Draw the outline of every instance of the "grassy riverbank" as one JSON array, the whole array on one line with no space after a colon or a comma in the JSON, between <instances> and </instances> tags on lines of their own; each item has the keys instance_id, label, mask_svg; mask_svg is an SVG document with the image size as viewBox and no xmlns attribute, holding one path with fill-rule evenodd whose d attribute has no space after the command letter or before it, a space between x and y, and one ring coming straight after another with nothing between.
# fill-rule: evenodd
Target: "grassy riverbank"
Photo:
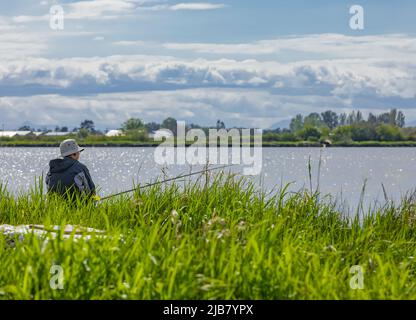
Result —
<instances>
[{"instance_id":1,"label":"grassy riverbank","mask_svg":"<svg viewBox=\"0 0 416 320\"><path fill-rule=\"evenodd\" d=\"M108 237L104 239L95 238L87 242L55 239L46 244L34 237L19 241L13 249L5 245L5 240L0 238L0 299L253 299L416 299L416 234L415 230L416 208L412 199L404 199L399 207L390 206L360 218L346 219L331 205L306 192L288 194L283 190L278 191L271 197L266 198L243 180L219 174L208 186L202 184L187 184L184 190L173 185L164 189L159 186L136 194L131 198L120 198L107 202L75 207L57 198L47 198L37 191L12 198L3 187L0 193L0 224L74 224L107 230ZM60 265L64 272L64 289L52 290L49 285L51 277L50 270L52 265ZM360 265L364 273L364 290L350 289L351 266Z\"/></svg>"}]
</instances>

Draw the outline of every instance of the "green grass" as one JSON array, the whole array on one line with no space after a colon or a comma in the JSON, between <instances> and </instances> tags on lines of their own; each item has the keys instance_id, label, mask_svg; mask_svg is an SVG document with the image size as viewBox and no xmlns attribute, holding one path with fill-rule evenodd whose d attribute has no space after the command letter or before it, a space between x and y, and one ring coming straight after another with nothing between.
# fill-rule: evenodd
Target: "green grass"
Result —
<instances>
[{"instance_id":1,"label":"green grass","mask_svg":"<svg viewBox=\"0 0 416 320\"><path fill-rule=\"evenodd\" d=\"M76 224L106 230L109 236L105 239L95 238L88 242L56 239L46 243L34 237L30 237L12 247L7 246L0 235L0 298L7 299L329 299L416 299L415 229L416 209L411 199L404 199L398 207L390 206L353 219L344 218L332 205L307 192L289 193L284 188L267 197L256 190L253 185L240 178L219 174L208 186L200 183L187 183L184 188L176 185L146 189L130 198L123 197L99 204L88 203L83 206L74 206L56 197L46 197L39 189L13 198L2 186L0 193L0 224L27 224L34 223L50 225ZM52 290L49 284L52 276L50 269L52 265L61 265L64 271L64 290ZM350 289L350 267L360 265L364 272L364 290Z\"/></svg>"}]
</instances>

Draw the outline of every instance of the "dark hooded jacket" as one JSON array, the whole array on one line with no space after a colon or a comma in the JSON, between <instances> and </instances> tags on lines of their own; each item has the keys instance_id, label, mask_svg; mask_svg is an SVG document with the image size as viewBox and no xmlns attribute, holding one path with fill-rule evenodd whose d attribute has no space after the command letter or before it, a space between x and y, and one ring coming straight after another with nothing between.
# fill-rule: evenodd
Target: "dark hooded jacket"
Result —
<instances>
[{"instance_id":1,"label":"dark hooded jacket","mask_svg":"<svg viewBox=\"0 0 416 320\"><path fill-rule=\"evenodd\" d=\"M95 187L87 167L78 161L68 157L51 160L49 164L50 168L46 178L46 183L48 188L48 192L54 192L63 195L74 195L74 193L81 195L90 196L95 194Z\"/></svg>"}]
</instances>

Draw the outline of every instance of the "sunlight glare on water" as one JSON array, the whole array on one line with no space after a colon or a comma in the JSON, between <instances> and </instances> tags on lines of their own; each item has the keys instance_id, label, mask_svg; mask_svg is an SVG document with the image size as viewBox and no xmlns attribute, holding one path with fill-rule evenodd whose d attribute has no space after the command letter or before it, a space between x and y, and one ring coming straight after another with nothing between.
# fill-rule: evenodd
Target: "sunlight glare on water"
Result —
<instances>
[{"instance_id":1,"label":"sunlight glare on water","mask_svg":"<svg viewBox=\"0 0 416 320\"><path fill-rule=\"evenodd\" d=\"M310 188L308 165L309 158L311 159L312 173L312 184L314 191L319 183L320 194L329 194L340 203L344 202L353 208L358 204L364 184L366 185L363 201L367 204L380 203L384 202L383 184L390 198L396 200L415 188L416 180L416 148L327 148L322 150L318 148L263 148L263 168L261 176L250 177L266 191L291 183L290 190L296 191L302 188ZM81 162L87 165L95 182L100 188L100 192L102 196L128 189L138 183L144 184L153 181L158 177L164 178L190 172L190 166L183 166L175 165L165 168L166 176L162 173L163 166L157 165L154 160L154 148L109 148L88 148L82 153ZM0 175L2 183L7 183L8 189L15 193L28 190L34 184L35 178L47 173L49 160L58 157L58 148L0 148ZM242 166L234 166L231 171L236 172L242 172ZM320 156L321 160L320 176L318 180L318 170ZM199 166L193 168L193 171L203 168Z\"/></svg>"}]
</instances>

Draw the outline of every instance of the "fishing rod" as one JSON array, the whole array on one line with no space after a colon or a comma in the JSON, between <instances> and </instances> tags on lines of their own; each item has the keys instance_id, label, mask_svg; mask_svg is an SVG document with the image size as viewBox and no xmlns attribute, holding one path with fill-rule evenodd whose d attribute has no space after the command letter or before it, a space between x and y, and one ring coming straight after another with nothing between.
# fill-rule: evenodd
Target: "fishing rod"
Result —
<instances>
[{"instance_id":1,"label":"fishing rod","mask_svg":"<svg viewBox=\"0 0 416 320\"><path fill-rule=\"evenodd\" d=\"M227 165L209 169L206 169L188 174L180 175L176 177L167 179L162 181L160 181L153 183L147 184L143 186L139 186L135 188L121 192L102 198L96 201L102 201L107 200L114 197L132 192L133 192L139 189L142 189L165 183L176 180L196 175L203 173L211 172L212 171L222 169L233 166L233 164L229 165Z\"/></svg>"}]
</instances>

